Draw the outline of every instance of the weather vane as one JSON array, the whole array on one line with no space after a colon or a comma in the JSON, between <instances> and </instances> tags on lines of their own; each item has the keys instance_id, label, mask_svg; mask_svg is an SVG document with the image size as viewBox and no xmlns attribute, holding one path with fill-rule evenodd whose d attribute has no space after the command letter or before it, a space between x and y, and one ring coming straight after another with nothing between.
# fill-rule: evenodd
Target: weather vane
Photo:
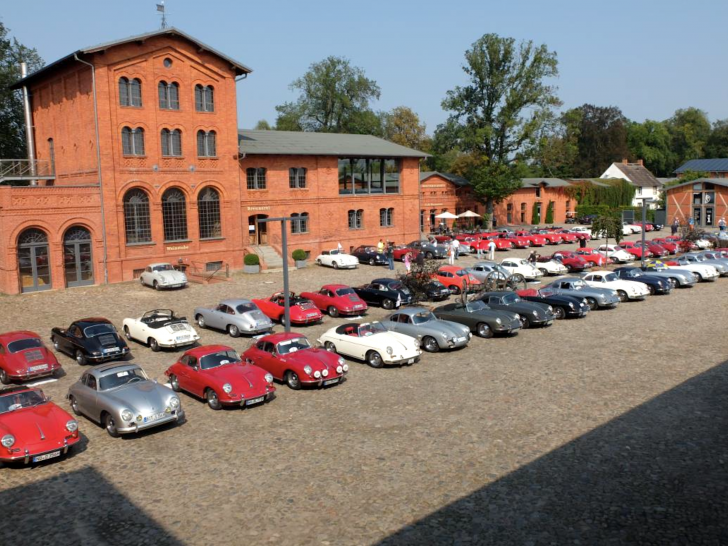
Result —
<instances>
[{"instance_id":1,"label":"weather vane","mask_svg":"<svg viewBox=\"0 0 728 546\"><path fill-rule=\"evenodd\" d=\"M165 5L164 0L161 0L161 3L157 4L156 3L157 11L162 13L161 18L162 16L161 22L161 26L162 30L167 28L166 14L165 9Z\"/></svg>"}]
</instances>

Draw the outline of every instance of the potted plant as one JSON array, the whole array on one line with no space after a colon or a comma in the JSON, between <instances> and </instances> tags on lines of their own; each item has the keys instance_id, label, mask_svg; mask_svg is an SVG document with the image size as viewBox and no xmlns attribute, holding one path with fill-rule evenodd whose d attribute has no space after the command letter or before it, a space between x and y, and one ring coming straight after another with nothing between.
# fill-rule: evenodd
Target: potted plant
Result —
<instances>
[{"instance_id":1,"label":"potted plant","mask_svg":"<svg viewBox=\"0 0 728 546\"><path fill-rule=\"evenodd\" d=\"M244 257L244 273L253 274L260 272L260 257L256 254L246 254Z\"/></svg>"},{"instance_id":2,"label":"potted plant","mask_svg":"<svg viewBox=\"0 0 728 546\"><path fill-rule=\"evenodd\" d=\"M296 268L302 268L306 267L307 263L307 253L301 249L297 249L292 252L292 257L295 262Z\"/></svg>"}]
</instances>

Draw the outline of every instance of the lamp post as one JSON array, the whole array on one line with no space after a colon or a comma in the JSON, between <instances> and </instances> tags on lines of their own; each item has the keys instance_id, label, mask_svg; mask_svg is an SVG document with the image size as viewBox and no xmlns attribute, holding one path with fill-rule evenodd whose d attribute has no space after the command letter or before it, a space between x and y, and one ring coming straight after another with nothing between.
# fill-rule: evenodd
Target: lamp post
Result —
<instances>
[{"instance_id":1,"label":"lamp post","mask_svg":"<svg viewBox=\"0 0 728 546\"><path fill-rule=\"evenodd\" d=\"M641 243L641 266L644 271L645 266L646 244L645 240L647 212L647 206L653 202L654 202L654 199L647 197L642 198L642 220Z\"/></svg>"},{"instance_id":2,"label":"lamp post","mask_svg":"<svg viewBox=\"0 0 728 546\"><path fill-rule=\"evenodd\" d=\"M278 217L274 218L257 219L259 223L264 222L271 222L280 221L282 233L281 242L281 248L283 256L283 268L284 312L284 328L286 333L290 332L290 301L289 282L288 263L287 234L287 223L292 219L289 217Z\"/></svg>"}]
</instances>

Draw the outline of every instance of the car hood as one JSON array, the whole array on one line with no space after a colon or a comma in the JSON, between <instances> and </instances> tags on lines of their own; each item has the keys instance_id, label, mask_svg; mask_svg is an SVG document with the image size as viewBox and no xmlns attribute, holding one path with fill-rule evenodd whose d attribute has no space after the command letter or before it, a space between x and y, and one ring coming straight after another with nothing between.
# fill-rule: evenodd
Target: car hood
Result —
<instances>
[{"instance_id":1,"label":"car hood","mask_svg":"<svg viewBox=\"0 0 728 546\"><path fill-rule=\"evenodd\" d=\"M153 381L147 380L126 385L110 391L99 392L99 396L105 398L109 401L118 405L136 412L159 412L165 410L168 404L168 400L175 394L171 390Z\"/></svg>"},{"instance_id":2,"label":"car hood","mask_svg":"<svg viewBox=\"0 0 728 546\"><path fill-rule=\"evenodd\" d=\"M24 408L0 415L0 436L11 433L16 439L14 449L25 444L35 444L43 441L43 437L49 441L62 439L71 434L65 427L66 423L73 418L61 408L49 401L36 407Z\"/></svg>"},{"instance_id":3,"label":"car hood","mask_svg":"<svg viewBox=\"0 0 728 546\"><path fill-rule=\"evenodd\" d=\"M297 371L302 370L305 365L310 365L313 371L321 371L328 369L330 375L335 374L339 358L336 354L326 350L318 348L311 348L286 354L279 359L288 366L298 367Z\"/></svg>"},{"instance_id":4,"label":"car hood","mask_svg":"<svg viewBox=\"0 0 728 546\"><path fill-rule=\"evenodd\" d=\"M226 383L230 383L233 388L233 391L238 392L266 384L265 377L266 371L259 367L252 364L228 364L207 370L201 370L199 373L208 378L220 387Z\"/></svg>"},{"instance_id":5,"label":"car hood","mask_svg":"<svg viewBox=\"0 0 728 546\"><path fill-rule=\"evenodd\" d=\"M160 278L171 283L186 282L186 275L180 271L175 270L173 271L161 271L155 272Z\"/></svg>"},{"instance_id":6,"label":"car hood","mask_svg":"<svg viewBox=\"0 0 728 546\"><path fill-rule=\"evenodd\" d=\"M423 324L416 326L421 329L423 334L427 334L428 332L435 333L443 333L449 337L460 337L467 334L469 330L467 327L447 320L431 320Z\"/></svg>"}]
</instances>

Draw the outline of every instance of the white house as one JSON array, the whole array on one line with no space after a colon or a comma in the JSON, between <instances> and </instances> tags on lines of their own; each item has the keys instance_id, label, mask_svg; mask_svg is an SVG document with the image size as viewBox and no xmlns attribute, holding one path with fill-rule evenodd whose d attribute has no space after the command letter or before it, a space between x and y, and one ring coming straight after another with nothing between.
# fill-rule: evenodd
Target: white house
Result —
<instances>
[{"instance_id":1,"label":"white house","mask_svg":"<svg viewBox=\"0 0 728 546\"><path fill-rule=\"evenodd\" d=\"M636 187L635 197L633 201L633 206L641 206L644 198L652 199L656 201L660 199L663 189L663 185L649 170L645 168L641 159L634 163L629 163L626 158L620 163L612 163L599 178L615 178L624 179ZM652 203L651 208L656 208L656 203Z\"/></svg>"}]
</instances>

